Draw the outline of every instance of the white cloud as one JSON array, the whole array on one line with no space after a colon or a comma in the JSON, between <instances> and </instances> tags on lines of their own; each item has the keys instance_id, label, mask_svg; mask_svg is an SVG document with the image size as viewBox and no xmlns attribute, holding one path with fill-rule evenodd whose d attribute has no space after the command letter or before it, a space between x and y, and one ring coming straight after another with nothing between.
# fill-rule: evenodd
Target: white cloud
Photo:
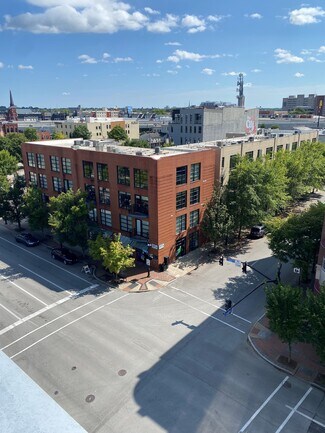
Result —
<instances>
[{"instance_id":1,"label":"white cloud","mask_svg":"<svg viewBox=\"0 0 325 433\"><path fill-rule=\"evenodd\" d=\"M0 69L4 68L4 63L2 62L0 62Z\"/></svg>"},{"instance_id":2,"label":"white cloud","mask_svg":"<svg viewBox=\"0 0 325 433\"><path fill-rule=\"evenodd\" d=\"M174 70L167 70L167 73L174 75L178 74L178 71Z\"/></svg>"},{"instance_id":3,"label":"white cloud","mask_svg":"<svg viewBox=\"0 0 325 433\"><path fill-rule=\"evenodd\" d=\"M190 28L188 31L188 33L192 34L205 31L206 29L206 28L203 24L202 26Z\"/></svg>"},{"instance_id":4,"label":"white cloud","mask_svg":"<svg viewBox=\"0 0 325 433\"><path fill-rule=\"evenodd\" d=\"M78 59L81 60L81 63L88 64L95 64L99 62L94 58L86 54L83 54L78 56Z\"/></svg>"},{"instance_id":5,"label":"white cloud","mask_svg":"<svg viewBox=\"0 0 325 433\"><path fill-rule=\"evenodd\" d=\"M246 83L244 83L243 87L248 88L252 87L254 85L250 82Z\"/></svg>"},{"instance_id":6,"label":"white cloud","mask_svg":"<svg viewBox=\"0 0 325 433\"><path fill-rule=\"evenodd\" d=\"M200 26L205 25L205 21L201 19L194 15L184 15L186 16L182 19L181 24L185 27L196 27Z\"/></svg>"},{"instance_id":7,"label":"white cloud","mask_svg":"<svg viewBox=\"0 0 325 433\"><path fill-rule=\"evenodd\" d=\"M251 72L256 73L260 73L261 71L261 69L260 69L254 68L256 69L252 69Z\"/></svg>"},{"instance_id":8,"label":"white cloud","mask_svg":"<svg viewBox=\"0 0 325 433\"><path fill-rule=\"evenodd\" d=\"M313 62L318 63L322 63L325 61L318 59L320 58L318 58L314 56L311 56L307 58L307 60Z\"/></svg>"},{"instance_id":9,"label":"white cloud","mask_svg":"<svg viewBox=\"0 0 325 433\"><path fill-rule=\"evenodd\" d=\"M155 61L157 62L156 63L160 64L163 63L163 60L159 59Z\"/></svg>"},{"instance_id":10,"label":"white cloud","mask_svg":"<svg viewBox=\"0 0 325 433\"><path fill-rule=\"evenodd\" d=\"M312 50L308 49L302 49L300 53L302 55L307 55L312 53Z\"/></svg>"},{"instance_id":11,"label":"white cloud","mask_svg":"<svg viewBox=\"0 0 325 433\"><path fill-rule=\"evenodd\" d=\"M69 96L70 94L70 92L62 92L62 95L65 96Z\"/></svg>"},{"instance_id":12,"label":"white cloud","mask_svg":"<svg viewBox=\"0 0 325 433\"><path fill-rule=\"evenodd\" d=\"M160 33L169 33L173 28L177 27L179 19L177 16L171 14L167 14L165 18L157 21L156 22L148 23L146 27L149 32Z\"/></svg>"},{"instance_id":13,"label":"white cloud","mask_svg":"<svg viewBox=\"0 0 325 433\"><path fill-rule=\"evenodd\" d=\"M159 15L160 13L160 12L149 7L146 7L144 8L145 12L146 12L152 15Z\"/></svg>"},{"instance_id":14,"label":"white cloud","mask_svg":"<svg viewBox=\"0 0 325 433\"><path fill-rule=\"evenodd\" d=\"M18 65L18 69L21 70L32 70L34 69L33 66L29 65L20 65L22 64Z\"/></svg>"},{"instance_id":15,"label":"white cloud","mask_svg":"<svg viewBox=\"0 0 325 433\"><path fill-rule=\"evenodd\" d=\"M262 15L258 13L254 13L250 14L247 14L244 16L252 19L258 19L256 20L262 19Z\"/></svg>"},{"instance_id":16,"label":"white cloud","mask_svg":"<svg viewBox=\"0 0 325 433\"><path fill-rule=\"evenodd\" d=\"M238 76L239 74L243 74L243 76L246 76L246 73L244 72L238 72L233 71L229 72L225 72L221 74L224 76Z\"/></svg>"},{"instance_id":17,"label":"white cloud","mask_svg":"<svg viewBox=\"0 0 325 433\"><path fill-rule=\"evenodd\" d=\"M160 74L154 73L151 74L149 73L141 75L147 77L160 77Z\"/></svg>"},{"instance_id":18,"label":"white cloud","mask_svg":"<svg viewBox=\"0 0 325 433\"><path fill-rule=\"evenodd\" d=\"M104 59L108 59L110 56L111 58L110 54L105 52L104 54L103 52L102 58Z\"/></svg>"},{"instance_id":19,"label":"white cloud","mask_svg":"<svg viewBox=\"0 0 325 433\"><path fill-rule=\"evenodd\" d=\"M303 8L293 10L289 12L289 20L291 24L296 25L304 25L316 23L320 22L320 18L325 16L325 10L320 7L301 7Z\"/></svg>"},{"instance_id":20,"label":"white cloud","mask_svg":"<svg viewBox=\"0 0 325 433\"><path fill-rule=\"evenodd\" d=\"M182 60L189 60L197 62L204 60L202 59L211 58L219 58L220 56L219 54L211 55L205 55L197 53L190 52L183 50L175 50L173 54L167 58L167 61L170 61L176 63L180 62Z\"/></svg>"},{"instance_id":21,"label":"white cloud","mask_svg":"<svg viewBox=\"0 0 325 433\"><path fill-rule=\"evenodd\" d=\"M201 72L206 75L213 75L215 71L214 69L206 68L204 68Z\"/></svg>"},{"instance_id":22,"label":"white cloud","mask_svg":"<svg viewBox=\"0 0 325 433\"><path fill-rule=\"evenodd\" d=\"M304 74L299 72L298 72L293 75L297 78L300 78L304 77Z\"/></svg>"},{"instance_id":23,"label":"white cloud","mask_svg":"<svg viewBox=\"0 0 325 433\"><path fill-rule=\"evenodd\" d=\"M296 56L290 53L290 51L279 48L274 50L276 61L276 63L280 64L285 63L300 63L304 62L303 58Z\"/></svg>"},{"instance_id":24,"label":"white cloud","mask_svg":"<svg viewBox=\"0 0 325 433\"><path fill-rule=\"evenodd\" d=\"M131 62L134 60L130 57L118 57L114 58L113 62L115 63L126 62Z\"/></svg>"},{"instance_id":25,"label":"white cloud","mask_svg":"<svg viewBox=\"0 0 325 433\"><path fill-rule=\"evenodd\" d=\"M168 42L163 45L167 46L180 46L182 45L178 42Z\"/></svg>"},{"instance_id":26,"label":"white cloud","mask_svg":"<svg viewBox=\"0 0 325 433\"><path fill-rule=\"evenodd\" d=\"M207 18L208 21L213 22L220 22L224 17L225 19L225 16L219 15L209 15Z\"/></svg>"},{"instance_id":27,"label":"white cloud","mask_svg":"<svg viewBox=\"0 0 325 433\"><path fill-rule=\"evenodd\" d=\"M319 53L325 53L325 46L321 46L318 50Z\"/></svg>"}]
</instances>

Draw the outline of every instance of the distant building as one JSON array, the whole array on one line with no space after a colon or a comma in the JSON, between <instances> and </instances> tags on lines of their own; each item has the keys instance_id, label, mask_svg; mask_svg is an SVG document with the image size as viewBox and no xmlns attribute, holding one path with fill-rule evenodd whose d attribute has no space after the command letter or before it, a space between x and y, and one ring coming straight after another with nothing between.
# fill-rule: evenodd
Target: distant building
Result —
<instances>
[{"instance_id":1,"label":"distant building","mask_svg":"<svg viewBox=\"0 0 325 433\"><path fill-rule=\"evenodd\" d=\"M242 107L220 107L208 108L200 106L194 107L181 108L172 110L172 120L169 125L169 136L172 142L177 145L200 142L210 141L223 139L234 136L242 136L248 134L256 134L258 123L259 113L258 109L246 109Z\"/></svg>"},{"instance_id":2,"label":"distant building","mask_svg":"<svg viewBox=\"0 0 325 433\"><path fill-rule=\"evenodd\" d=\"M300 94L296 96L292 95L286 98L283 98L282 107L282 109L287 111L291 111L297 108L301 108L306 110L309 111L314 112L316 105L316 94L310 94L306 97L304 94Z\"/></svg>"},{"instance_id":3,"label":"distant building","mask_svg":"<svg viewBox=\"0 0 325 433\"><path fill-rule=\"evenodd\" d=\"M315 111L315 115L321 116L325 116L325 95L320 95L316 97Z\"/></svg>"},{"instance_id":4,"label":"distant building","mask_svg":"<svg viewBox=\"0 0 325 433\"><path fill-rule=\"evenodd\" d=\"M17 133L18 131L18 119L17 110L13 100L12 92L10 90L10 102L9 107L6 113L6 120L1 122L0 125L0 136L4 136L9 133Z\"/></svg>"},{"instance_id":5,"label":"distant building","mask_svg":"<svg viewBox=\"0 0 325 433\"><path fill-rule=\"evenodd\" d=\"M116 126L121 126L125 130L127 134L129 139L139 139L139 125L138 121L134 119L110 117L102 118L88 117L84 119L76 118L69 118L64 121L55 121L55 131L64 134L67 138L71 138L76 127L80 125L85 125L90 132L92 139L103 139L107 138L107 134Z\"/></svg>"}]
</instances>

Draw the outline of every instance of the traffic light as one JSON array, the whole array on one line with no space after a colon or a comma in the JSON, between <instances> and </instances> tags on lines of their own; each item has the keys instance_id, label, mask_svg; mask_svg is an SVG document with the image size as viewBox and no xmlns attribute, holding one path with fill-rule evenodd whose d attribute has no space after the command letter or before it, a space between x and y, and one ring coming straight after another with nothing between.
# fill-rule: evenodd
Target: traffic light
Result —
<instances>
[{"instance_id":1,"label":"traffic light","mask_svg":"<svg viewBox=\"0 0 325 433\"><path fill-rule=\"evenodd\" d=\"M219 261L219 265L223 266L224 262L224 257L222 256L220 256Z\"/></svg>"},{"instance_id":2,"label":"traffic light","mask_svg":"<svg viewBox=\"0 0 325 433\"><path fill-rule=\"evenodd\" d=\"M231 310L232 306L232 301L230 299L226 299L225 302L225 310L227 311Z\"/></svg>"},{"instance_id":3,"label":"traffic light","mask_svg":"<svg viewBox=\"0 0 325 433\"><path fill-rule=\"evenodd\" d=\"M242 273L243 271L246 275L247 271L247 262L243 262L242 265Z\"/></svg>"}]
</instances>

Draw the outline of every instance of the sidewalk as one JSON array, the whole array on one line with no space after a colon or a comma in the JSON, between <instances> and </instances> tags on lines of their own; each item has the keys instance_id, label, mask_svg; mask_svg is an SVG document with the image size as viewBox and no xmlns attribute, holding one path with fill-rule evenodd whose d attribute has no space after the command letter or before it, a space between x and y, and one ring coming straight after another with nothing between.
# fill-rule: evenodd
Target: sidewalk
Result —
<instances>
[{"instance_id":1,"label":"sidewalk","mask_svg":"<svg viewBox=\"0 0 325 433\"><path fill-rule=\"evenodd\" d=\"M314 349L310 344L302 343L297 343L292 345L292 362L288 365L288 358L289 352L287 344L281 342L279 338L269 329L267 317L265 315L256 322L249 332L248 339L254 350L265 360L277 368L283 371L306 381L325 391L325 364L322 365Z\"/></svg>"}]
</instances>

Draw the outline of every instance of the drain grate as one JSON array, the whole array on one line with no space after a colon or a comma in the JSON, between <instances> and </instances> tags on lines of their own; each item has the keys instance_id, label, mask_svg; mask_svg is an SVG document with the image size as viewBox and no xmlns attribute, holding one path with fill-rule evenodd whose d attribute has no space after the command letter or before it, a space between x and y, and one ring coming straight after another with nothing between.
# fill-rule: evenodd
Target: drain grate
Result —
<instances>
[{"instance_id":1,"label":"drain grate","mask_svg":"<svg viewBox=\"0 0 325 433\"><path fill-rule=\"evenodd\" d=\"M128 372L124 369L122 369L118 371L118 375L121 376L125 376L127 373Z\"/></svg>"},{"instance_id":2,"label":"drain grate","mask_svg":"<svg viewBox=\"0 0 325 433\"><path fill-rule=\"evenodd\" d=\"M70 369L73 371L77 369L77 368L78 367L74 366Z\"/></svg>"},{"instance_id":3,"label":"drain grate","mask_svg":"<svg viewBox=\"0 0 325 433\"><path fill-rule=\"evenodd\" d=\"M85 398L85 400L88 404L89 403L93 402L95 400L95 396L91 394L89 395Z\"/></svg>"}]
</instances>

